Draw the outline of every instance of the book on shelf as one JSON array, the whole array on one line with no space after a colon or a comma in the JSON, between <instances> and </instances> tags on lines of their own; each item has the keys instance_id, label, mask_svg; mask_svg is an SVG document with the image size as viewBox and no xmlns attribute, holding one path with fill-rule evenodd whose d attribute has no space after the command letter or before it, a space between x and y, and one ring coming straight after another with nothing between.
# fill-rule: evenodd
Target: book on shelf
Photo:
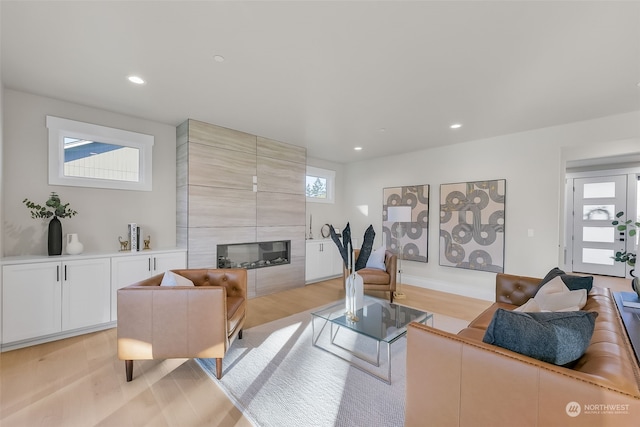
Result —
<instances>
[{"instance_id":1,"label":"book on shelf","mask_svg":"<svg viewBox=\"0 0 640 427\"><path fill-rule=\"evenodd\" d=\"M636 293L634 292L621 292L620 295L622 300L623 306L627 307L636 308L640 308L640 299Z\"/></svg>"},{"instance_id":2,"label":"book on shelf","mask_svg":"<svg viewBox=\"0 0 640 427\"><path fill-rule=\"evenodd\" d=\"M138 250L138 228L136 223L129 223L128 226L128 231L130 242L130 249L133 253L134 252Z\"/></svg>"}]
</instances>

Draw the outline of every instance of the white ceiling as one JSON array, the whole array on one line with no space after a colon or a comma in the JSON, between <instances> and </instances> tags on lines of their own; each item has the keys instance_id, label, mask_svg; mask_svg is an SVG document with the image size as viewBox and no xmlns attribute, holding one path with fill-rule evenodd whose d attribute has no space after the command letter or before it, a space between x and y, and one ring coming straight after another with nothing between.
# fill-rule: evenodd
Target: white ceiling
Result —
<instances>
[{"instance_id":1,"label":"white ceiling","mask_svg":"<svg viewBox=\"0 0 640 427\"><path fill-rule=\"evenodd\" d=\"M2 81L7 87L174 125L191 118L306 147L308 156L346 163L359 160L640 110L640 2L517 2L453 1L327 2L99 1L69 2L1 1ZM125 78L135 73L148 83L136 87ZM464 125L456 131L448 127L457 121ZM213 55L223 55L225 62L215 62Z\"/></svg>"}]
</instances>

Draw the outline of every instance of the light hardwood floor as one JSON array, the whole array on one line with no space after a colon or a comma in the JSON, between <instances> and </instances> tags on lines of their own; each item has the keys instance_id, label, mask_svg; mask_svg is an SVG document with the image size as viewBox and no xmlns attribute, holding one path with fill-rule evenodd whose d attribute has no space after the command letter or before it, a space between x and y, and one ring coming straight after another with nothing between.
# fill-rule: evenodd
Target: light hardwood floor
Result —
<instances>
[{"instance_id":1,"label":"light hardwood floor","mask_svg":"<svg viewBox=\"0 0 640 427\"><path fill-rule=\"evenodd\" d=\"M125 380L124 363L116 358L116 328L99 332L8 352L0 353L0 423L3 427L16 426L194 426L246 426L250 424L224 393L199 367L193 360L178 359L161 361L142 361L134 363L134 380L127 384ZM344 298L341 279L334 279L299 288L249 300L248 317L245 329ZM397 301L403 304L469 321L491 304L490 302L402 285L407 298ZM375 296L386 297L383 293L367 293Z\"/></svg>"}]
</instances>

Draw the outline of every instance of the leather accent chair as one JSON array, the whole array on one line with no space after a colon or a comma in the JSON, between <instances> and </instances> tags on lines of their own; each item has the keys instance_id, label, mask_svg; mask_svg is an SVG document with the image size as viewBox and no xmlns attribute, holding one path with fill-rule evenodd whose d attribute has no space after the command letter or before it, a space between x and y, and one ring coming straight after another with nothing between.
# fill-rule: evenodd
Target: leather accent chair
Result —
<instances>
[{"instance_id":1,"label":"leather accent chair","mask_svg":"<svg viewBox=\"0 0 640 427\"><path fill-rule=\"evenodd\" d=\"M364 268L357 271L358 274L363 278L364 290L389 291L389 299L392 304L396 287L397 261L397 255L392 252L387 250L385 253L385 262L386 270L384 271L379 269L369 268ZM345 287L346 279L348 271L345 267L343 270L343 287ZM354 254L356 261L361 250L355 249Z\"/></svg>"},{"instance_id":2,"label":"leather accent chair","mask_svg":"<svg viewBox=\"0 0 640 427\"><path fill-rule=\"evenodd\" d=\"M246 318L247 296L247 272L243 269L185 269L171 271L191 280L195 286L160 286L164 273L120 289L117 293L117 308L118 316L117 339L118 358L124 360L127 382L133 379L133 360L180 358L216 358L216 375L219 380L222 375L222 360L228 349L236 338L242 338L242 329Z\"/></svg>"}]
</instances>

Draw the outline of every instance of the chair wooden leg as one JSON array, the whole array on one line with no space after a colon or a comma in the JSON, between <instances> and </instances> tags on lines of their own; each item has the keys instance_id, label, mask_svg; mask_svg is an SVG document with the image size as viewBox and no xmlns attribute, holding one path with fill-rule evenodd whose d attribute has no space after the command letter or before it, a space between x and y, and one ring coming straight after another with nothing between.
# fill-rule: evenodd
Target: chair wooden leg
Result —
<instances>
[{"instance_id":1,"label":"chair wooden leg","mask_svg":"<svg viewBox=\"0 0 640 427\"><path fill-rule=\"evenodd\" d=\"M125 360L126 382L127 381L128 382L132 381L133 373L133 360Z\"/></svg>"},{"instance_id":2,"label":"chair wooden leg","mask_svg":"<svg viewBox=\"0 0 640 427\"><path fill-rule=\"evenodd\" d=\"M390 303L393 303L394 293L393 291L390 291Z\"/></svg>"},{"instance_id":3,"label":"chair wooden leg","mask_svg":"<svg viewBox=\"0 0 640 427\"><path fill-rule=\"evenodd\" d=\"M222 358L216 358L216 375L217 379L221 379L222 373Z\"/></svg>"},{"instance_id":4,"label":"chair wooden leg","mask_svg":"<svg viewBox=\"0 0 640 427\"><path fill-rule=\"evenodd\" d=\"M238 338L241 339L243 338L243 330L241 329L238 334Z\"/></svg>"}]
</instances>

